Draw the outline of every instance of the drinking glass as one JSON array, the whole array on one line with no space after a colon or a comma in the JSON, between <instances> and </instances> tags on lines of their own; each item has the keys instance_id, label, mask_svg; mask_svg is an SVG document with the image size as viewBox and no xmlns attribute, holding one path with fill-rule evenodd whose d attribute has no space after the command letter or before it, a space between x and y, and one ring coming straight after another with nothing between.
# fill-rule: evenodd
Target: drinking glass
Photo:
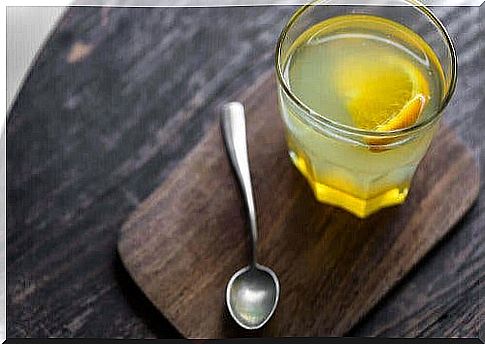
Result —
<instances>
[{"instance_id":1,"label":"drinking glass","mask_svg":"<svg viewBox=\"0 0 485 344\"><path fill-rule=\"evenodd\" d=\"M289 155L295 165L308 181L317 199L322 202L343 208L359 217L363 218L382 208L402 203L408 194L412 179L418 165L424 156L437 129L439 121L454 91L456 80L456 54L451 40L443 25L428 8L414 0L392 0L392 4L365 5L341 0L325 0L313 2L298 9L284 28L277 43L275 61L280 112L284 122ZM443 74L443 83L439 98L439 105L434 112L423 120L404 128L383 132L367 130L338 121L324 113L320 113L304 102L292 91L286 70L288 62L294 52L294 43L307 29L327 19L348 14L368 14L392 20L407 27L422 37L433 50L439 61Z\"/></svg>"}]
</instances>

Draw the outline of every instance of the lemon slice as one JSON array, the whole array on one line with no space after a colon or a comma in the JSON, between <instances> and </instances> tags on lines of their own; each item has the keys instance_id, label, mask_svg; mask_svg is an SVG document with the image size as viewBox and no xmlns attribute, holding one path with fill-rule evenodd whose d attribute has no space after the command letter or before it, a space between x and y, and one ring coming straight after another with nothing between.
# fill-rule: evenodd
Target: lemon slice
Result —
<instances>
[{"instance_id":1,"label":"lemon slice","mask_svg":"<svg viewBox=\"0 0 485 344\"><path fill-rule=\"evenodd\" d=\"M416 94L411 100L407 102L398 114L394 116L385 123L376 127L376 131L384 132L389 131L400 129L408 127L412 125L416 122L423 111L425 105L427 101L426 97L422 94Z\"/></svg>"},{"instance_id":2,"label":"lemon slice","mask_svg":"<svg viewBox=\"0 0 485 344\"><path fill-rule=\"evenodd\" d=\"M419 69L409 61L395 56L376 61L345 61L342 69L344 72L337 76L337 91L343 98L354 125L361 129L384 132L400 129L413 125L418 120L424 109L430 94L428 81ZM371 145L380 145L390 143L392 139L380 139L370 138L365 141Z\"/></svg>"}]
</instances>

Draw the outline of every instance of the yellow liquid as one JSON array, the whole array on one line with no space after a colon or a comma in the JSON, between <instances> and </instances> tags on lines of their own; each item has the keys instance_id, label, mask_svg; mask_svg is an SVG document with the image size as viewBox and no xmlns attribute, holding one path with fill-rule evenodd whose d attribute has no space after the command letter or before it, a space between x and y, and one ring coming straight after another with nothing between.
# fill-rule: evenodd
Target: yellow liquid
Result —
<instances>
[{"instance_id":1,"label":"yellow liquid","mask_svg":"<svg viewBox=\"0 0 485 344\"><path fill-rule=\"evenodd\" d=\"M369 15L348 15L332 18L315 25L306 31L295 41L285 59L284 77L294 95L310 109L329 120L355 128L376 131L398 115L408 100L416 94L426 100L417 119L418 123L436 112L442 98L443 74L439 61L434 52L422 38L405 26L386 19ZM361 137L351 137L320 128L314 123L280 90L280 104L287 131L287 139L291 157L295 165L308 180L318 200L346 209L360 217L364 217L383 207L402 203L406 198L412 177L432 138L436 125L432 125L414 135L384 142L387 146L373 147L375 142Z\"/></svg>"}]
</instances>

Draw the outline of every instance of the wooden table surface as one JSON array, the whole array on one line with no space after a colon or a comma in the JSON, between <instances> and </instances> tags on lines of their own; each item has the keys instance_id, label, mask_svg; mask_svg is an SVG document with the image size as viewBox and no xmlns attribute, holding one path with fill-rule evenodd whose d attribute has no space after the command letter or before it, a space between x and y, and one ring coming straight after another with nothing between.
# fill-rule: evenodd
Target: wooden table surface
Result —
<instances>
[{"instance_id":1,"label":"wooden table surface","mask_svg":"<svg viewBox=\"0 0 485 344\"><path fill-rule=\"evenodd\" d=\"M128 214L157 187L194 145L216 117L210 108L242 87L251 85L259 75L273 66L273 50L278 34L294 7L200 8L71 8L40 54L11 112L7 128L7 337L31 336L152 338L180 336L148 301L128 276L116 253L118 231ZM485 274L485 203L481 198L449 235L348 335L363 336L451 336L482 337L485 333L484 280ZM483 61L485 56L483 9L479 8L438 8L434 11L443 21L455 41L459 58L459 86L444 119L453 126L481 161L481 181L483 174L485 121L482 110L485 106Z\"/></svg>"}]
</instances>

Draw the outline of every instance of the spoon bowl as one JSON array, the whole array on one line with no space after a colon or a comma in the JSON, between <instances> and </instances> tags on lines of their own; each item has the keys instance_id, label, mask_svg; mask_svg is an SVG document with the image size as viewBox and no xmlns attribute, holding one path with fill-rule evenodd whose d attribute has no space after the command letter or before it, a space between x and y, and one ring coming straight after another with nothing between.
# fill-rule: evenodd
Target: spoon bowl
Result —
<instances>
[{"instance_id":1,"label":"spoon bowl","mask_svg":"<svg viewBox=\"0 0 485 344\"><path fill-rule=\"evenodd\" d=\"M255 266L247 266L236 272L229 281L226 290L226 301L230 314L241 327L251 330L261 328L271 317L276 308L279 296L279 282L276 275L271 269L258 264Z\"/></svg>"}]
</instances>

